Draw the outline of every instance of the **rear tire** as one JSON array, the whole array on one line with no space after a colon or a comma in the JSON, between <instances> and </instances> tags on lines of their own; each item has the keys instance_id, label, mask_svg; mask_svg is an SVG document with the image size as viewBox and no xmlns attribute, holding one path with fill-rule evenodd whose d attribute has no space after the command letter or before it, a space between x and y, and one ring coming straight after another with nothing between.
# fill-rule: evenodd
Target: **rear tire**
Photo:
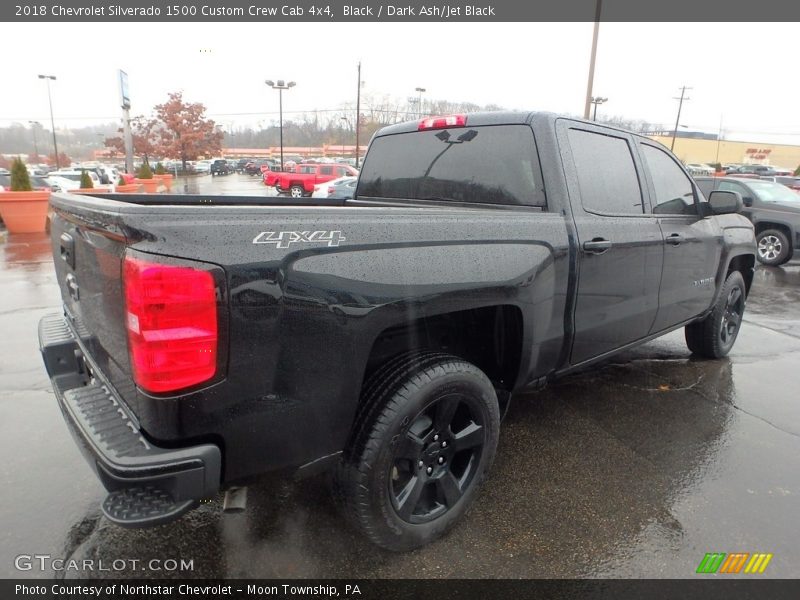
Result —
<instances>
[{"instance_id":1,"label":"rear tire","mask_svg":"<svg viewBox=\"0 0 800 600\"><path fill-rule=\"evenodd\" d=\"M454 356L432 352L403 355L387 362L366 383L350 442L335 476L334 487L335 496L346 517L376 544L393 551L407 551L431 542L446 532L467 510L493 461L499 434L499 409L495 390L486 375L474 365Z\"/></svg>"},{"instance_id":2,"label":"rear tire","mask_svg":"<svg viewBox=\"0 0 800 600\"><path fill-rule=\"evenodd\" d=\"M791 258L792 254L792 250L789 239L783 231L776 229L769 229L761 232L757 235L757 259L763 264L770 266L778 266L783 264Z\"/></svg>"},{"instance_id":3,"label":"rear tire","mask_svg":"<svg viewBox=\"0 0 800 600\"><path fill-rule=\"evenodd\" d=\"M732 348L738 335L745 307L746 290L744 280L740 272L734 270L728 276L711 313L705 319L690 324L685 327L685 337L688 348L695 354L709 358L720 358L726 356Z\"/></svg>"},{"instance_id":4,"label":"rear tire","mask_svg":"<svg viewBox=\"0 0 800 600\"><path fill-rule=\"evenodd\" d=\"M297 185L294 185L290 187L289 193L292 198L300 198L304 196L305 192L303 188Z\"/></svg>"}]
</instances>

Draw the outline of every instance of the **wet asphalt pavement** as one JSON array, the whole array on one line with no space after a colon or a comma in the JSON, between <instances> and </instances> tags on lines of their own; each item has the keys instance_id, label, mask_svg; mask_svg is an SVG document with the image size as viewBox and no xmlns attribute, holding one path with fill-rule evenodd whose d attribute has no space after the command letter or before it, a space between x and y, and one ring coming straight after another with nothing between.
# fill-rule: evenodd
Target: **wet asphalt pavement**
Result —
<instances>
[{"instance_id":1,"label":"wet asphalt pavement","mask_svg":"<svg viewBox=\"0 0 800 600\"><path fill-rule=\"evenodd\" d=\"M269 476L250 489L248 509L242 514L221 514L221 497L172 524L148 530L123 530L109 524L98 513L104 491L84 461L63 423L38 353L36 327L40 316L58 310L60 300L45 235L0 236L0 467L3 500L0 504L0 577L52 577L53 571L16 571L13 560L20 554L99 560L190 559L194 571L177 573L129 567L117 572L69 571L67 577L131 576L383 578L394 577L691 577L706 552L769 552L775 555L763 577L797 578L800 569L800 260L779 268L758 268L738 341L728 360L693 360L679 331L620 356L599 367L561 380L540 392L516 397L503 425L494 469L469 514L445 538L409 554L394 554L375 548L343 522L333 506L323 477L297 483ZM267 193L255 179L236 175L212 181L210 177L190 181L191 192Z\"/></svg>"}]
</instances>

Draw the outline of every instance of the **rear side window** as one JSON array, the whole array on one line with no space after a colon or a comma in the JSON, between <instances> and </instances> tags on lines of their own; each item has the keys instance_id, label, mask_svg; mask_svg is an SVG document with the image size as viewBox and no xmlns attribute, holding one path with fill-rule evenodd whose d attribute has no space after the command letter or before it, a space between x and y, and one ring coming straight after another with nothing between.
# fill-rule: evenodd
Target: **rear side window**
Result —
<instances>
[{"instance_id":1,"label":"rear side window","mask_svg":"<svg viewBox=\"0 0 800 600\"><path fill-rule=\"evenodd\" d=\"M539 174L537 156L532 131L528 125L500 125L431 130L378 137L371 144L360 175L357 193L359 197L394 198L420 200L439 200L472 203L545 206L544 195Z\"/></svg>"},{"instance_id":2,"label":"rear side window","mask_svg":"<svg viewBox=\"0 0 800 600\"><path fill-rule=\"evenodd\" d=\"M643 206L641 188L628 141L624 138L578 129L570 129L568 135L577 174L583 208L590 212L626 215L643 215Z\"/></svg>"},{"instance_id":3,"label":"rear side window","mask_svg":"<svg viewBox=\"0 0 800 600\"><path fill-rule=\"evenodd\" d=\"M697 211L694 201L694 190L690 179L671 156L661 149L647 144L641 144L643 155L651 177L655 193L655 198L653 204L653 214L697 215Z\"/></svg>"},{"instance_id":4,"label":"rear side window","mask_svg":"<svg viewBox=\"0 0 800 600\"><path fill-rule=\"evenodd\" d=\"M321 167L320 171L322 175L332 175L333 173L333 167L329 166L324 166L326 167Z\"/></svg>"}]
</instances>

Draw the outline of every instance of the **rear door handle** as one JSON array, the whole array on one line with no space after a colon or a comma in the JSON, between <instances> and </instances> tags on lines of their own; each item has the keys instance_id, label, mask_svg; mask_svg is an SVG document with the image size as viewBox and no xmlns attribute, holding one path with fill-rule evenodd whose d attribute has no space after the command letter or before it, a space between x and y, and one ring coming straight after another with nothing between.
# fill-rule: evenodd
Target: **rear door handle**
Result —
<instances>
[{"instance_id":1,"label":"rear door handle","mask_svg":"<svg viewBox=\"0 0 800 600\"><path fill-rule=\"evenodd\" d=\"M685 241L685 237L681 234L677 233L673 233L666 237L666 242L672 245L678 245Z\"/></svg>"},{"instance_id":2,"label":"rear door handle","mask_svg":"<svg viewBox=\"0 0 800 600\"><path fill-rule=\"evenodd\" d=\"M613 245L611 241L603 238L595 238L590 241L584 242L582 246L584 252L592 254L602 254L610 249Z\"/></svg>"}]
</instances>

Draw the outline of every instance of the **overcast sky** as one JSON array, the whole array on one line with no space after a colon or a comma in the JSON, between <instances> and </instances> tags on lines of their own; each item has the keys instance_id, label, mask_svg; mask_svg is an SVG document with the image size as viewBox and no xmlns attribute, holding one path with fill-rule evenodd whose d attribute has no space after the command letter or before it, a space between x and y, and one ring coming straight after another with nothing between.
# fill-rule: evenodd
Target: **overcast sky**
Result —
<instances>
[{"instance_id":1,"label":"overcast sky","mask_svg":"<svg viewBox=\"0 0 800 600\"><path fill-rule=\"evenodd\" d=\"M276 119L277 94L263 83L265 79L296 80L297 86L284 95L284 111L336 109L355 98L357 61L362 60L364 92L407 99L417 86L427 88L426 98L498 104L505 107L582 114L588 70L592 23L481 23L477 24L349 23L52 24L4 23L0 32L3 92L0 96L0 125L37 120L50 125L46 89L39 72L58 76L52 88L56 127L85 125L120 118L117 68L129 72L133 115L148 113L172 91L183 90L185 99L205 103L210 117L227 126L242 126ZM733 23L729 24L603 23L600 28L594 94L610 98L599 112L674 126L679 88L684 84L692 87L680 121L689 128L717 132L722 117L725 137L758 141L800 144L797 66L797 24Z\"/></svg>"}]
</instances>

